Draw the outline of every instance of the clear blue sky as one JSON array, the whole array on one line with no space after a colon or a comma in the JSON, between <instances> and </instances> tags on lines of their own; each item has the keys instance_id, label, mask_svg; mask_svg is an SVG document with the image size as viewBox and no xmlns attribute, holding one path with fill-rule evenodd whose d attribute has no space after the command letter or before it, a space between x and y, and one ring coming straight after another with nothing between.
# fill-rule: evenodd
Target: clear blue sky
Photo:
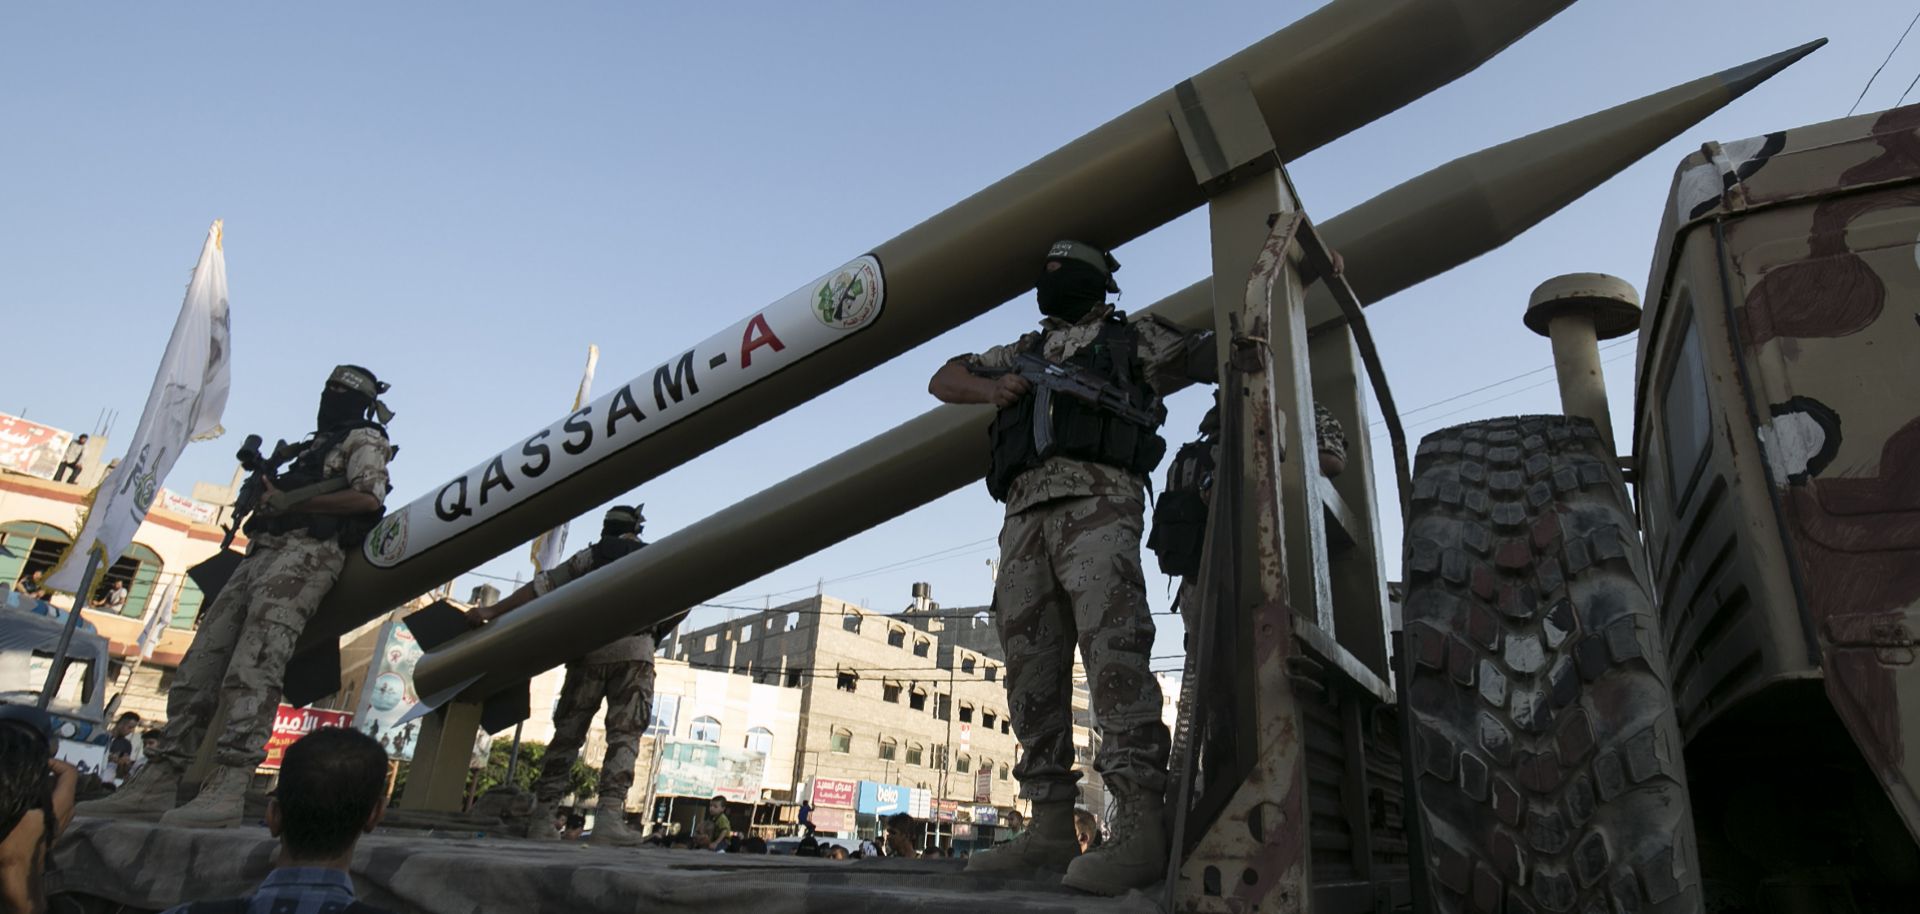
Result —
<instances>
[{"instance_id":1,"label":"clear blue sky","mask_svg":"<svg viewBox=\"0 0 1920 914\"><path fill-rule=\"evenodd\" d=\"M189 448L168 484L227 478L240 434L293 437L310 430L318 385L335 362L368 364L393 385L396 505L421 495L565 412L588 342L601 345L600 391L643 370L1319 5L1299 2L839 4L739 4L19 5L0 11L0 73L7 138L0 146L0 306L12 344L0 366L0 409L85 432L103 408L119 409L118 442L131 433L208 221L226 219L236 385L224 421L230 438ZM1548 346L1519 323L1528 291L1561 271L1610 271L1643 285L1673 165L1704 139L1729 140L1842 115L1914 12L1910 4L1627 0L1584 0L1469 76L1293 165L1309 210L1322 220L1445 160L1817 37L1834 43L1506 248L1369 310L1393 383L1406 410L1549 364ZM1014 338L1035 319L1030 298L1008 304L639 489L655 539L930 408L924 379L947 356ZM998 508L976 485L725 595L758 606L767 592L828 593L892 610L924 579L947 606L985 604ZM1139 308L1201 277L1208 258L1203 220L1190 216L1120 249L1125 307ZM1546 373L1407 417L1414 436L1460 420L1558 408ZM1920 35L1894 57L1861 110L1889 107L1920 68ZM1631 357L1607 364L1618 426L1629 424ZM1169 437L1189 435L1203 395L1175 397ZM508 577L528 571L522 548L479 569ZM1158 655L1178 653L1178 622L1164 620ZM1166 607L1166 581L1151 575L1152 601Z\"/></svg>"}]
</instances>

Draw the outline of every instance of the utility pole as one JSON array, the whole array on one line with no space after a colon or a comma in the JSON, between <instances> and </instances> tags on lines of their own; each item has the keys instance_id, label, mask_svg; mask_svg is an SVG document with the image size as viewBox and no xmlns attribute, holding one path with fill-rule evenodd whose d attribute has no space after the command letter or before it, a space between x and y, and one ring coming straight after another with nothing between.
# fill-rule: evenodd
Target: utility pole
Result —
<instances>
[{"instance_id":1,"label":"utility pole","mask_svg":"<svg viewBox=\"0 0 1920 914\"><path fill-rule=\"evenodd\" d=\"M939 782L939 798L945 800L947 796L949 772L954 764L954 758L952 750L952 738L953 720L957 703L954 695L956 662L957 653L951 644L948 649L949 690L946 697L946 736Z\"/></svg>"}]
</instances>

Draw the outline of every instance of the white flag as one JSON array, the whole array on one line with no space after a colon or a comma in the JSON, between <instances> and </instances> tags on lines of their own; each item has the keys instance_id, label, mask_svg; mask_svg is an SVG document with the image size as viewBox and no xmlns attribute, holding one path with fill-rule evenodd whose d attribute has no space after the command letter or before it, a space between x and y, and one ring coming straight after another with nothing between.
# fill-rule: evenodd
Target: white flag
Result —
<instances>
[{"instance_id":1,"label":"white flag","mask_svg":"<svg viewBox=\"0 0 1920 914\"><path fill-rule=\"evenodd\" d=\"M535 538L532 544L532 559L536 572L555 567L564 560L567 535L567 523L563 522L555 528ZM588 401L598 356L597 345L590 345L586 368L577 391L573 409L578 410Z\"/></svg>"},{"instance_id":2,"label":"white flag","mask_svg":"<svg viewBox=\"0 0 1920 914\"><path fill-rule=\"evenodd\" d=\"M103 552L101 568L111 567L131 542L165 478L188 441L213 438L223 433L220 422L229 391L229 315L222 223L215 220L209 230L143 412L127 452L94 493L83 529L59 566L47 578L49 588L78 595L93 582L80 581L90 549ZM84 593L75 602L84 603Z\"/></svg>"},{"instance_id":3,"label":"white flag","mask_svg":"<svg viewBox=\"0 0 1920 914\"><path fill-rule=\"evenodd\" d=\"M146 614L138 641L139 655L142 660L151 660L172 616L172 605L180 586L181 576L176 576L170 580L165 591L152 597L146 609Z\"/></svg>"}]
</instances>

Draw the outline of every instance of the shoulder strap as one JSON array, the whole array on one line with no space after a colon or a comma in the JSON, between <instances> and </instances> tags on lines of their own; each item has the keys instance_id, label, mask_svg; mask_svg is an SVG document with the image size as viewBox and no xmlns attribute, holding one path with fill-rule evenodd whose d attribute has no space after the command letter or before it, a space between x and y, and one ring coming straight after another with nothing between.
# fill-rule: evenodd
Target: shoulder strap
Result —
<instances>
[{"instance_id":1,"label":"shoulder strap","mask_svg":"<svg viewBox=\"0 0 1920 914\"><path fill-rule=\"evenodd\" d=\"M1107 319L1101 329L1102 340L1108 347L1113 366L1117 376L1114 380L1131 394L1135 381L1137 357L1137 335L1124 313L1116 310Z\"/></svg>"}]
</instances>

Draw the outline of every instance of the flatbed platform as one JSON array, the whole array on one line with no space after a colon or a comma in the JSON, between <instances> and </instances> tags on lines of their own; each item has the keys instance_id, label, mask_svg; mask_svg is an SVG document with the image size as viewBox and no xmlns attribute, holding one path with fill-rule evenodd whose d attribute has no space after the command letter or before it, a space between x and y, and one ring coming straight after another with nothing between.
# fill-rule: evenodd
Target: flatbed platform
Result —
<instances>
[{"instance_id":1,"label":"flatbed platform","mask_svg":"<svg viewBox=\"0 0 1920 914\"><path fill-rule=\"evenodd\" d=\"M1148 914L1159 910L1154 901L1138 893L1115 899L1090 896L1045 880L964 875L961 860L826 860L767 855L728 855L681 849L591 847L579 842L546 842L479 836L476 832L380 830L358 842L352 871L361 901L400 912L471 914L475 912L647 912L803 914L850 912L977 914L983 910L1056 914ZM279 844L263 828L181 829L141 821L77 818L56 848L46 887L55 911L159 911L183 901L232 897L248 893L270 870Z\"/></svg>"}]
</instances>

